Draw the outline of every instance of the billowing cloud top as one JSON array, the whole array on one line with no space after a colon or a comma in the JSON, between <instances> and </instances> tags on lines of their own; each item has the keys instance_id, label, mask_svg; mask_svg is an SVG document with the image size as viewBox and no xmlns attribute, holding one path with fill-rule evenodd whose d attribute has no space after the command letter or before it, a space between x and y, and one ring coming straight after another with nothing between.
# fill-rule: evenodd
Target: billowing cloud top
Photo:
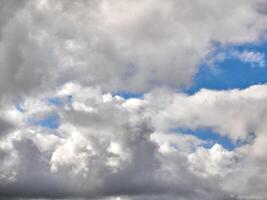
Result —
<instances>
[{"instance_id":1,"label":"billowing cloud top","mask_svg":"<svg viewBox=\"0 0 267 200\"><path fill-rule=\"evenodd\" d=\"M203 89L191 94L185 92L196 84L195 80L203 66L218 74L222 73L217 65L228 59L239 60L239 65L248 65L255 70L266 70L265 56L262 49L241 49L241 45L259 45L265 42L267 27L267 3L263 0L207 0L203 1L191 0L78 0L74 1L56 0L0 0L0 199L67 199L122 200L172 200L176 199L195 200L267 199L267 84L267 73L261 84L249 83L249 87L240 89L231 87L227 90ZM217 48L226 49L223 53L216 52ZM243 71L244 77L250 76Z\"/></svg>"}]
</instances>

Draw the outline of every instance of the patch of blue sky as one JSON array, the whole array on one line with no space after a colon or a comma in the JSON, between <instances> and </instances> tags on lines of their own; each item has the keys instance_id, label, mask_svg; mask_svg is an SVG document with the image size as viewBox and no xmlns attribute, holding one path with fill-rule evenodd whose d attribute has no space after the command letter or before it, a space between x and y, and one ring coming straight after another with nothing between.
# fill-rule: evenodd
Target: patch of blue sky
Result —
<instances>
[{"instance_id":1,"label":"patch of blue sky","mask_svg":"<svg viewBox=\"0 0 267 200\"><path fill-rule=\"evenodd\" d=\"M117 95L123 97L125 99L138 98L142 98L144 94L142 93L132 92L124 91L120 91L115 93L111 94L114 96L115 96Z\"/></svg>"},{"instance_id":2,"label":"patch of blue sky","mask_svg":"<svg viewBox=\"0 0 267 200\"><path fill-rule=\"evenodd\" d=\"M20 111L18 112L24 113L25 111L25 109L21 103L17 103L15 106L17 111Z\"/></svg>"},{"instance_id":3,"label":"patch of blue sky","mask_svg":"<svg viewBox=\"0 0 267 200\"><path fill-rule=\"evenodd\" d=\"M42 119L32 118L28 120L28 123L32 125L40 126L52 129L55 129L59 127L59 117L57 113L53 113L49 115ZM59 107L57 106L62 106L65 104L70 107L72 103L73 99L73 98L70 94L69 96L63 97L52 97L47 99L47 103L49 104L47 105ZM25 108L24 108L22 103L17 103L15 106L17 111L23 113L25 112Z\"/></svg>"},{"instance_id":4,"label":"patch of blue sky","mask_svg":"<svg viewBox=\"0 0 267 200\"><path fill-rule=\"evenodd\" d=\"M73 100L73 96L72 95L68 95L67 98L67 105L70 107L72 104Z\"/></svg>"},{"instance_id":5,"label":"patch of blue sky","mask_svg":"<svg viewBox=\"0 0 267 200\"><path fill-rule=\"evenodd\" d=\"M256 44L250 44L230 46L223 46L217 45L215 50L211 56L218 56L219 54L226 55L220 60L214 61L213 66L210 66L205 60L200 64L198 72L193 79L193 83L191 87L183 91L189 94L193 94L203 88L218 90L226 90L236 88L243 89L256 84L265 84L267 81L267 66L263 66L264 63L266 63L267 49L267 42ZM262 63L253 62L253 57L251 61L242 60L237 56L231 56L231 52L235 54L240 53L241 54L245 52L253 52L259 55L261 59Z\"/></svg>"},{"instance_id":6,"label":"patch of blue sky","mask_svg":"<svg viewBox=\"0 0 267 200\"><path fill-rule=\"evenodd\" d=\"M52 98L48 98L48 100L47 100L49 105L62 106L64 104L64 100L62 98L56 97L50 97Z\"/></svg>"},{"instance_id":7,"label":"patch of blue sky","mask_svg":"<svg viewBox=\"0 0 267 200\"><path fill-rule=\"evenodd\" d=\"M41 119L31 119L30 118L29 123L36 126L39 126L51 129L55 129L59 127L59 117L57 113L53 113Z\"/></svg>"},{"instance_id":8,"label":"patch of blue sky","mask_svg":"<svg viewBox=\"0 0 267 200\"><path fill-rule=\"evenodd\" d=\"M51 97L47 99L48 105L58 106L62 106L66 104L68 105L66 106L71 106L71 105L73 101L73 99L72 95L67 95L69 96L61 97Z\"/></svg>"},{"instance_id":9,"label":"patch of blue sky","mask_svg":"<svg viewBox=\"0 0 267 200\"><path fill-rule=\"evenodd\" d=\"M241 145L241 144L239 141L235 142L231 141L228 137L222 136L211 129L209 128L202 128L194 130L193 129L183 128L171 128L169 131L173 133L189 135L192 135L206 142L203 146L203 147L207 148L211 148L213 145L217 143L223 146L225 149L232 150Z\"/></svg>"}]
</instances>

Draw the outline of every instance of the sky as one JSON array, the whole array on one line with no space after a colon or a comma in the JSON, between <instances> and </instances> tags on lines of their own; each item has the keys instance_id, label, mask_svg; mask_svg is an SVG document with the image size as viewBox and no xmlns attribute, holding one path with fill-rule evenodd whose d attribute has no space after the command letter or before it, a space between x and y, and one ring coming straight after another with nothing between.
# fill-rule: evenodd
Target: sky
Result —
<instances>
[{"instance_id":1,"label":"sky","mask_svg":"<svg viewBox=\"0 0 267 200\"><path fill-rule=\"evenodd\" d=\"M51 200L55 199L74 200L262 200L267 199L267 43L267 2L263 0L119 0L0 0L0 199L25 200Z\"/></svg>"}]
</instances>

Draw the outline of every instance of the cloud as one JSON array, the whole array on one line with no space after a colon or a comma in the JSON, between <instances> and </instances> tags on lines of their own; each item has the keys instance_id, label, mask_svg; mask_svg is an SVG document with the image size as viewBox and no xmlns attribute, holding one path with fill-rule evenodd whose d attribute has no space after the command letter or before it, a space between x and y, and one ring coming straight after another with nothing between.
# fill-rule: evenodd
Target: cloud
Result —
<instances>
[{"instance_id":1,"label":"cloud","mask_svg":"<svg viewBox=\"0 0 267 200\"><path fill-rule=\"evenodd\" d=\"M266 63L265 62L265 55L261 53L257 52L249 51L245 51L243 52L242 52L236 55L241 59L239 60L241 60L246 63L251 63L253 67L254 66L265 67Z\"/></svg>"},{"instance_id":2,"label":"cloud","mask_svg":"<svg viewBox=\"0 0 267 200\"><path fill-rule=\"evenodd\" d=\"M0 119L0 138L5 135L7 135L10 130L11 129L13 128L13 124L5 119L1 118Z\"/></svg>"},{"instance_id":3,"label":"cloud","mask_svg":"<svg viewBox=\"0 0 267 200\"><path fill-rule=\"evenodd\" d=\"M265 102L267 97L266 94L266 85L256 85L243 90L234 89L227 91L220 91L203 89L191 96L188 96L182 93L176 94L171 91L167 92L163 90L152 93L147 95L147 101L152 103L149 105L152 106L151 112L155 112L154 123L159 129L166 130L170 127L174 128L179 127L194 129L203 128L211 128L213 129L222 135L228 136L234 140L242 139L243 140L252 133L259 132L259 129L266 119L266 106Z\"/></svg>"},{"instance_id":4,"label":"cloud","mask_svg":"<svg viewBox=\"0 0 267 200\"><path fill-rule=\"evenodd\" d=\"M73 199L77 198L119 200L159 199L163 200L182 199L188 200L201 199L214 200L257 198L266 199L266 159L267 85L255 85L242 90L215 91L204 89L190 96L179 91L190 85L200 63L216 49L216 43L225 46L256 42L265 37L267 18L264 8L266 3L261 0L226 0L206 1L114 0L78 0L74 2L60 0L16 1L4 1L0 5L0 198L45 199ZM209 150L204 145L208 142L194 136L171 132L171 128L210 128L221 135L241 144L231 151L216 143ZM265 64L264 57L261 53L252 51L237 52L235 56L245 62L261 65ZM143 93L143 97L127 99L118 95L120 91ZM57 125L49 128L46 123L49 116L56 116Z\"/></svg>"},{"instance_id":5,"label":"cloud","mask_svg":"<svg viewBox=\"0 0 267 200\"><path fill-rule=\"evenodd\" d=\"M11 133L1 140L0 145L1 164L0 189L0 196L32 198L36 197L51 198L63 198L80 197L96 199L100 198L143 199L213 199L237 199L242 197L265 198L266 194L264 189L266 181L264 174L258 175L257 170L264 167L266 163L265 153L265 134L266 129L265 104L260 102L266 102L266 85L259 85L243 90L217 91L203 90L191 96L165 90L163 95L155 92L145 95L143 99L127 99L102 92L99 88L85 87L70 82L55 93L58 99L70 95L73 97L71 105L52 105L42 97L29 97L24 104L25 110L23 114L14 107L6 112L23 116L11 118L17 126ZM209 126L232 138L239 137L243 140L247 140L245 136L251 130L246 127L255 127L255 138L229 152L217 143L210 149L203 148L204 141L199 139L194 136L170 133L164 127L171 128L174 124L180 127L194 126ZM29 124L24 118L29 118L32 114L39 116L52 109L60 115L60 126L53 130ZM191 105L191 112L182 112L182 108L188 110L185 105ZM243 131L241 135L237 132L241 126ZM227 121L219 119L222 114ZM251 111L248 119L245 112ZM242 183L242 188L234 189ZM231 120L231 116L235 116L235 120ZM257 184L249 184L254 180ZM260 119L253 119L260 115ZM161 97L165 97L163 102Z\"/></svg>"},{"instance_id":6,"label":"cloud","mask_svg":"<svg viewBox=\"0 0 267 200\"><path fill-rule=\"evenodd\" d=\"M9 17L2 12L6 17L1 30L0 60L1 66L0 70L1 76L0 88L1 94L22 95L45 90L52 87L56 87L70 81L76 81L84 85L99 85L106 91L126 90L131 91L147 91L160 85L166 85L176 88L180 88L190 85L199 63L213 48L213 42L228 44L237 44L257 41L262 37L266 26L266 15L258 9L260 1L223 1L219 0L210 2L165 1L153 1L149 0L143 1L77 1L73 3L62 1L48 1L30 1L17 5L13 2L3 3L13 14Z\"/></svg>"},{"instance_id":7,"label":"cloud","mask_svg":"<svg viewBox=\"0 0 267 200\"><path fill-rule=\"evenodd\" d=\"M211 55L208 55L204 63L207 64L211 66L215 66L222 62L222 61L232 59L236 59L244 63L248 64L252 67L260 67L262 68L266 66L265 55L264 53L256 51L243 50L243 51L236 50L230 49L230 50L226 48L227 49L222 49L222 52L218 51L219 52L212 52Z\"/></svg>"},{"instance_id":8,"label":"cloud","mask_svg":"<svg viewBox=\"0 0 267 200\"><path fill-rule=\"evenodd\" d=\"M19 9L23 8L24 4L25 6L25 2L24 0L17 2L19 1L11 0L2 0L0 4L0 37L1 39L1 31L2 27L4 27L14 16Z\"/></svg>"}]
</instances>

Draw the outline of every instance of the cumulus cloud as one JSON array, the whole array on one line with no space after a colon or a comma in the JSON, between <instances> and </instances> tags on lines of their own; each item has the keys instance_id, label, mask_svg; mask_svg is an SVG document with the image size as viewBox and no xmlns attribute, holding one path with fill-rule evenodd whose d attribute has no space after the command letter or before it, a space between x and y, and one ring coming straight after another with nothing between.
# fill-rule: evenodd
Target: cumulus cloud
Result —
<instances>
[{"instance_id":1,"label":"cumulus cloud","mask_svg":"<svg viewBox=\"0 0 267 200\"><path fill-rule=\"evenodd\" d=\"M198 66L214 49L218 43L224 46L255 42L265 36L267 20L265 9L266 3L261 0L174 1L146 0L79 0L75 1L51 0L10 1L2 0L0 6L0 198L36 199L63 199L145 200L156 199L166 200L179 199L192 200L197 199L224 200L254 198L267 199L266 187L267 179L266 171L267 91L267 85L257 85L241 90L215 91L204 89L190 96L181 92L182 88L190 86L192 79L198 70ZM194 130L201 128L209 128L239 144L232 150L228 150L216 143L210 148L205 147L206 141L195 136L169 131L175 128L186 128ZM256 52L238 52L237 57L245 62L253 63L261 65L265 64L263 55ZM144 97L128 99L115 94L119 91L142 92ZM58 120L58 126L51 127L44 123L52 115Z\"/></svg>"},{"instance_id":2,"label":"cumulus cloud","mask_svg":"<svg viewBox=\"0 0 267 200\"><path fill-rule=\"evenodd\" d=\"M165 193L170 189L174 192L174 188L169 181L165 179L161 171L168 173L168 169L161 169L160 158L157 158L157 145L150 141L150 135L154 132L147 118L143 116L139 106L131 106L136 103L132 101L130 103L119 97L113 97L109 94L103 95L97 89L89 88L81 88L73 84L74 89L72 106L60 111L62 125L55 131L61 134L48 133L41 128L21 128L8 136L1 144L1 151L6 155L3 160L7 164L3 166L3 172L7 172L1 180L1 196L9 196L24 195L29 197L37 195L56 197L80 196L89 197L121 195L136 195L160 193ZM186 194L187 188L179 187L177 189ZM31 115L32 111L26 111L25 116ZM41 177L43 184L36 184ZM12 154L6 154L10 150ZM173 182L178 185L177 181ZM21 127L25 127L22 123ZM165 181L167 185L163 184Z\"/></svg>"},{"instance_id":3,"label":"cumulus cloud","mask_svg":"<svg viewBox=\"0 0 267 200\"><path fill-rule=\"evenodd\" d=\"M197 70L197 65L212 49L212 42L231 44L253 42L261 38L265 30L267 17L264 12L260 12L259 5L263 1L209 1L205 2L171 1L108 1L104 0L98 1L77 1L73 2L42 0L16 4L17 1L0 1L4 5L2 15L4 15L1 32L0 58L1 64L1 80L0 84L1 92L21 95L46 89L70 81L77 81L82 84L89 85L99 85L106 91L126 90L135 91L145 91L160 85L167 85L180 88L190 85L193 76Z\"/></svg>"},{"instance_id":4,"label":"cumulus cloud","mask_svg":"<svg viewBox=\"0 0 267 200\"><path fill-rule=\"evenodd\" d=\"M30 98L24 102L24 114L13 106L6 110L7 114L17 126L12 132L2 139L0 145L1 158L0 195L7 197L31 197L62 198L79 197L96 199L100 198L127 199L232 199L247 197L253 197L266 198L265 186L266 182L265 176L257 174L257 170L263 170L266 163L266 158L263 152L266 146L264 142L266 128L265 103L267 98L265 85L254 86L245 90L217 91L203 90L191 96L169 91L169 94L157 95L153 92L147 95L142 99L127 99L102 92L99 88L85 87L75 84L69 83L57 91L56 96L63 99L67 96L72 95L72 102L58 107L50 104L46 99L38 97ZM231 151L216 143L211 149L204 148L205 141L194 136L168 132L168 128L172 128L174 121L178 127L187 127L210 126L222 134L226 134L230 137L246 140L245 134L255 130L255 138ZM33 116L46 117L42 113L49 111L54 108L60 117L60 127L51 130L44 127L28 124L27 118ZM187 104L192 106L192 112L182 112L182 108L186 109ZM256 115L250 112L250 121L244 114L252 108ZM160 101L159 97L166 97L159 108L155 106ZM219 121L223 114L228 121ZM205 119L207 115L207 109L210 114L209 121ZM236 190L236 186L242 183L243 187ZM235 117L232 125L230 115ZM234 105L239 104L238 109L233 109ZM260 115L260 120L253 118ZM250 185L253 180L258 183ZM227 106L231 111L227 111Z\"/></svg>"},{"instance_id":5,"label":"cumulus cloud","mask_svg":"<svg viewBox=\"0 0 267 200\"><path fill-rule=\"evenodd\" d=\"M243 90L236 89L228 91L215 91L204 89L201 90L197 93L191 96L186 95L181 93L177 94L163 90L152 93L147 95L147 101L151 102L152 107L151 112L157 112L154 123L162 130L166 130L170 127L181 127L195 129L206 127L214 129L220 134L228 136L234 140L242 139L246 139L251 133L260 132L261 126L265 123L266 117L266 111L267 85L257 85Z\"/></svg>"}]
</instances>

